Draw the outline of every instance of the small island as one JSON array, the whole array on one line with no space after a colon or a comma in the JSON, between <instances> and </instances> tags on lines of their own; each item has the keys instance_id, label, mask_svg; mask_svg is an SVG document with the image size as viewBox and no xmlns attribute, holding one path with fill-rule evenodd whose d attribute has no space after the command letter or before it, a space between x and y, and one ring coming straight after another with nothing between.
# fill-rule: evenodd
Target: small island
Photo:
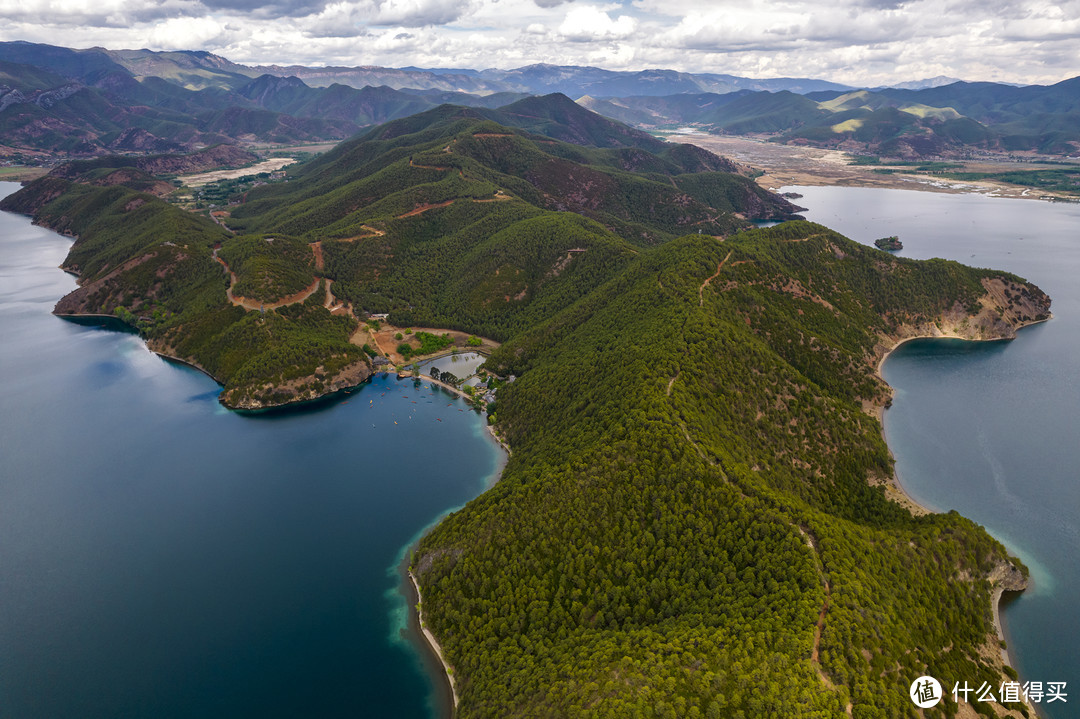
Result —
<instances>
[{"instance_id":1,"label":"small island","mask_svg":"<svg viewBox=\"0 0 1080 719\"><path fill-rule=\"evenodd\" d=\"M890 236L877 239L874 241L874 245L880 249L887 251L897 251L903 249L903 245L897 236Z\"/></svg>"}]
</instances>

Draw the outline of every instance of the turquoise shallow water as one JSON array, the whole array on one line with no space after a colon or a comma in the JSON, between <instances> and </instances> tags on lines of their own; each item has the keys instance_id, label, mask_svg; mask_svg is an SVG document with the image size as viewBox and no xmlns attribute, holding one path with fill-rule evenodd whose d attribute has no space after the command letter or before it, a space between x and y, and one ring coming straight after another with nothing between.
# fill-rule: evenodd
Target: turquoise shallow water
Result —
<instances>
[{"instance_id":1,"label":"turquoise shallow water","mask_svg":"<svg viewBox=\"0 0 1080 719\"><path fill-rule=\"evenodd\" d=\"M1003 615L1010 649L1023 680L1067 682L1073 696L1068 703L1039 704L1040 712L1055 719L1077 716L1080 695L1080 505L1080 205L962 195L861 188L798 187L807 216L868 245L877 237L897 234L905 245L899 255L917 258L942 257L973 265L1008 270L1035 282L1052 297L1054 320L1022 330L1015 341L978 343L949 340L919 340L902 345L884 364L884 377L897 390L893 406L885 414L885 431L903 486L920 502L941 510L955 509L980 523L1022 559L1032 571L1031 587L1005 606Z\"/></svg>"},{"instance_id":2,"label":"turquoise shallow water","mask_svg":"<svg viewBox=\"0 0 1080 719\"><path fill-rule=\"evenodd\" d=\"M484 420L456 397L426 383L379 378L340 401L298 411L243 417L217 404L218 385L199 372L156 358L135 335L74 324L48 314L57 299L76 285L57 268L71 241L32 225L23 217L0 213L0 503L0 715L6 718L229 717L429 717L443 698L411 634L402 635L408 608L398 571L405 547L439 516L483 491L503 457L484 429ZM0 194L18 189L4 182Z\"/></svg>"}]
</instances>

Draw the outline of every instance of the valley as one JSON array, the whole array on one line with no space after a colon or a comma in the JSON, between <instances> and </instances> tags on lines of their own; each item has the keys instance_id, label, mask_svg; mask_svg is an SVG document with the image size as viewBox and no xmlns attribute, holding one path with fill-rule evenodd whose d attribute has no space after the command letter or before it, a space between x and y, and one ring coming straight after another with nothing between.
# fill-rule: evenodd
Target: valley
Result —
<instances>
[{"instance_id":1,"label":"valley","mask_svg":"<svg viewBox=\"0 0 1080 719\"><path fill-rule=\"evenodd\" d=\"M951 193L974 192L1010 198L1075 200L1077 194L1031 187L990 179L954 179L915 173L901 165L891 165L887 159L876 165L853 164L854 155L845 151L771 142L765 137L725 136L694 132L667 136L674 140L690 143L763 171L755 180L763 187L773 191L793 185L809 185L888 188ZM974 160L950 160L949 164L956 165L955 172L994 174L1040 170L1061 170L1061 163L1049 162L1050 157L1023 159L1005 154L998 159L989 156ZM882 169L894 170L889 175L874 171Z\"/></svg>"},{"instance_id":2,"label":"valley","mask_svg":"<svg viewBox=\"0 0 1080 719\"><path fill-rule=\"evenodd\" d=\"M182 175L178 178L185 186L196 187L224 180L235 179L276 171L288 166L293 163L295 159L286 157L266 159L244 168L220 170L190 175Z\"/></svg>"}]
</instances>

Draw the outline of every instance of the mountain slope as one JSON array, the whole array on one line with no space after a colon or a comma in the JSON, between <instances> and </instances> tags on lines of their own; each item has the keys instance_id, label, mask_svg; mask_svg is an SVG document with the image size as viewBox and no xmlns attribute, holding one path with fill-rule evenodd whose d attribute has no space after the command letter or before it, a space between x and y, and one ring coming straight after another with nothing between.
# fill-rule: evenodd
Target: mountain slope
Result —
<instances>
[{"instance_id":1,"label":"mountain slope","mask_svg":"<svg viewBox=\"0 0 1080 719\"><path fill-rule=\"evenodd\" d=\"M27 66L7 63L4 71L13 78L0 87L0 131L4 144L17 148L49 151L71 156L99 155L109 151L166 152L195 149L228 141L294 142L300 140L340 139L356 132L361 124L332 117L298 117L259 108L254 102L232 93L194 92L154 77L140 81L118 66L90 73L93 78L72 79ZM409 97L401 111L408 112L421 104ZM67 68L67 64L55 62L51 64Z\"/></svg>"},{"instance_id":2,"label":"mountain slope","mask_svg":"<svg viewBox=\"0 0 1080 719\"><path fill-rule=\"evenodd\" d=\"M485 112L485 116L501 124L519 128L565 142L604 148L621 147L635 147L654 152L663 152L665 143L643 132L588 111L560 92L538 97L529 97L501 107L497 111Z\"/></svg>"},{"instance_id":3,"label":"mountain slope","mask_svg":"<svg viewBox=\"0 0 1080 719\"><path fill-rule=\"evenodd\" d=\"M601 97L624 96L663 96L681 93L728 93L743 89L804 92L849 88L832 82L800 78L753 79L723 74L699 73L686 73L661 69L650 69L639 71L614 71L593 67L536 64L509 70L488 69L480 72L479 76L490 81L503 83L516 90L540 94L558 92L576 98L586 95Z\"/></svg>"},{"instance_id":4,"label":"mountain slope","mask_svg":"<svg viewBox=\"0 0 1080 719\"><path fill-rule=\"evenodd\" d=\"M695 148L662 145L662 157L634 147L604 149L570 145L497 124L478 114L493 111L444 106L379 127L290 172L290 182L255 188L224 222L242 234L231 236L215 223L190 223L186 214L145 193L158 192L151 175L215 163L224 154L237 161L235 148L222 147L187 157L104 158L65 165L6 200L5 208L33 214L50 227L79 235L68 266L81 274L83 286L62 303L63 311L117 314L139 327L154 345L206 369L226 385L225 400L233 406L255 406L295 399L295 394L276 395L274 377L297 379L314 371L274 340L304 334L289 310L297 296L324 298L312 283L333 282L333 299L304 311L318 329L305 342L329 348L350 368L361 360L346 342L360 315L389 311L396 322L456 328L502 340L573 302L624 265L640 245L667 241L683 231L729 232L746 225L737 213L786 216L798 208L725 169L727 161ZM558 96L506 115L533 123L539 118L548 132L573 135L586 126L594 136L657 145L653 138L600 118ZM241 311L286 301L289 306L274 310L272 336L251 335L255 320ZM195 295L170 283L197 279L208 284ZM308 379L302 392L319 394L334 384ZM238 341L255 355L249 362L232 345ZM314 319L336 302L340 312ZM222 285L222 262L231 273ZM316 264L296 266L302 256Z\"/></svg>"},{"instance_id":5,"label":"mountain slope","mask_svg":"<svg viewBox=\"0 0 1080 719\"><path fill-rule=\"evenodd\" d=\"M699 149L672 145L596 116L557 94L512 105L497 111L445 106L376 128L300 169L287 186L261 188L250 195L248 203L233 212L234 224L252 231L278 226L292 233L322 233L342 237L358 234L362 226L386 222L402 212L463 198L473 200L498 196L549 210L573 211L598 221L633 243L656 243L690 230L725 234L744 222L732 213L743 212L754 217L788 216L799 209L731 171L731 164ZM537 137L490 121L489 116L519 122L554 135L596 138L598 142L623 147L587 148ZM662 152L658 155L639 147L624 147L629 142ZM679 180L687 174L703 173L699 180Z\"/></svg>"},{"instance_id":6,"label":"mountain slope","mask_svg":"<svg viewBox=\"0 0 1080 719\"><path fill-rule=\"evenodd\" d=\"M913 158L937 155L963 155L973 149L1074 155L1080 148L1080 77L1053 85L1017 87L992 83L955 83L914 90L891 88L847 92L824 91L798 95L788 92L746 92L723 95L676 95L668 97L585 97L578 102L602 114L644 128L692 125L714 133L777 133L777 141L807 143L828 147L841 147L866 154Z\"/></svg>"},{"instance_id":7,"label":"mountain slope","mask_svg":"<svg viewBox=\"0 0 1080 719\"><path fill-rule=\"evenodd\" d=\"M448 518L423 539L410 564L422 590L424 619L441 644L460 698L458 716L783 716L908 716L910 676L971 676L1001 682L990 613L991 575L1010 566L1003 548L976 526L954 514L914 518L869 483L892 472L879 424L861 408L887 396L873 369L883 348L906 325L931 325L945 315L958 324L977 306L970 336L1012 336L1015 327L1045 311L1045 297L1018 280L939 261L919 263L897 260L806 222L716 239L690 236L639 254L620 274L559 315L502 346L488 363L519 378L499 394L496 424L514 451L498 485ZM976 302L998 280L1026 295L1001 317Z\"/></svg>"},{"instance_id":8,"label":"mountain slope","mask_svg":"<svg viewBox=\"0 0 1080 719\"><path fill-rule=\"evenodd\" d=\"M261 108L303 118L318 118L347 121L359 127L376 124L413 114L432 107L430 101L385 87L367 87L358 90L344 85L335 84L325 88L310 88L296 77L282 78L264 74L236 90L237 94L249 100Z\"/></svg>"},{"instance_id":9,"label":"mountain slope","mask_svg":"<svg viewBox=\"0 0 1080 719\"><path fill-rule=\"evenodd\" d=\"M384 311L394 323L455 328L505 341L487 363L504 381L488 416L514 449L499 483L425 536L409 563L423 594L424 616L454 670L461 716L908 716L910 677L927 674L998 684L1004 675L989 603L995 587L1021 588L1024 574L985 531L955 514L915 517L884 494L892 463L873 412L890 394L874 370L883 353L903 337L940 330L975 339L1013 337L1017 327L1047 317L1050 299L1020 277L939 260L911 261L854 243L819 225L796 221L740 233L749 196L777 212L790 208L740 175L697 167L721 167L723 159L676 146L660 156L640 147L586 148L496 123L476 108L443 106L371 130L291 172L288 182L256 188L222 225L121 185L99 186L46 175L0 203L76 238L64 267L80 274L80 287L57 303L57 314L107 313L140 330L152 348L201 367L222 382L225 405L253 409L318 397L362 381L371 372L360 319ZM535 115L553 135L555 119L566 104L555 97Z\"/></svg>"}]
</instances>

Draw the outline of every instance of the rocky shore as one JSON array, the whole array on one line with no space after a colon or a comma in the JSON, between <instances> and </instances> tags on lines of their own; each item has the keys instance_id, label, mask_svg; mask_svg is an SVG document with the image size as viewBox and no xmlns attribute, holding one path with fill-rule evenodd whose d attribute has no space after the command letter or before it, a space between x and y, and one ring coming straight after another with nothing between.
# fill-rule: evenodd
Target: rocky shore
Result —
<instances>
[{"instance_id":1,"label":"rocky shore","mask_svg":"<svg viewBox=\"0 0 1080 719\"><path fill-rule=\"evenodd\" d=\"M994 341L1015 339L1020 328L1052 319L1050 298L1036 287L1001 278L986 278L981 281L987 293L979 299L980 310L972 316L959 302L934 321L915 325L903 325L893 334L884 337L875 348L876 374L886 389L885 399L866 408L883 424L884 410L891 406L893 390L883 381L882 368L889 355L901 345L914 339L952 338L973 341ZM985 576L992 589L991 609L994 629L980 649L980 654L999 673L1001 682L1015 681L1012 674L1012 661L1007 649L1000 614L1000 604L1005 594L1024 591L1029 586L1026 571L1010 562L1000 562ZM905 490L894 470L890 477L875 480L885 484L887 495L917 515L931 513L935 510L921 504ZM1038 716L1031 702L1025 702L1028 713L996 703L990 703L999 716L1015 717ZM961 703L957 717L977 717L971 704Z\"/></svg>"}]
</instances>

